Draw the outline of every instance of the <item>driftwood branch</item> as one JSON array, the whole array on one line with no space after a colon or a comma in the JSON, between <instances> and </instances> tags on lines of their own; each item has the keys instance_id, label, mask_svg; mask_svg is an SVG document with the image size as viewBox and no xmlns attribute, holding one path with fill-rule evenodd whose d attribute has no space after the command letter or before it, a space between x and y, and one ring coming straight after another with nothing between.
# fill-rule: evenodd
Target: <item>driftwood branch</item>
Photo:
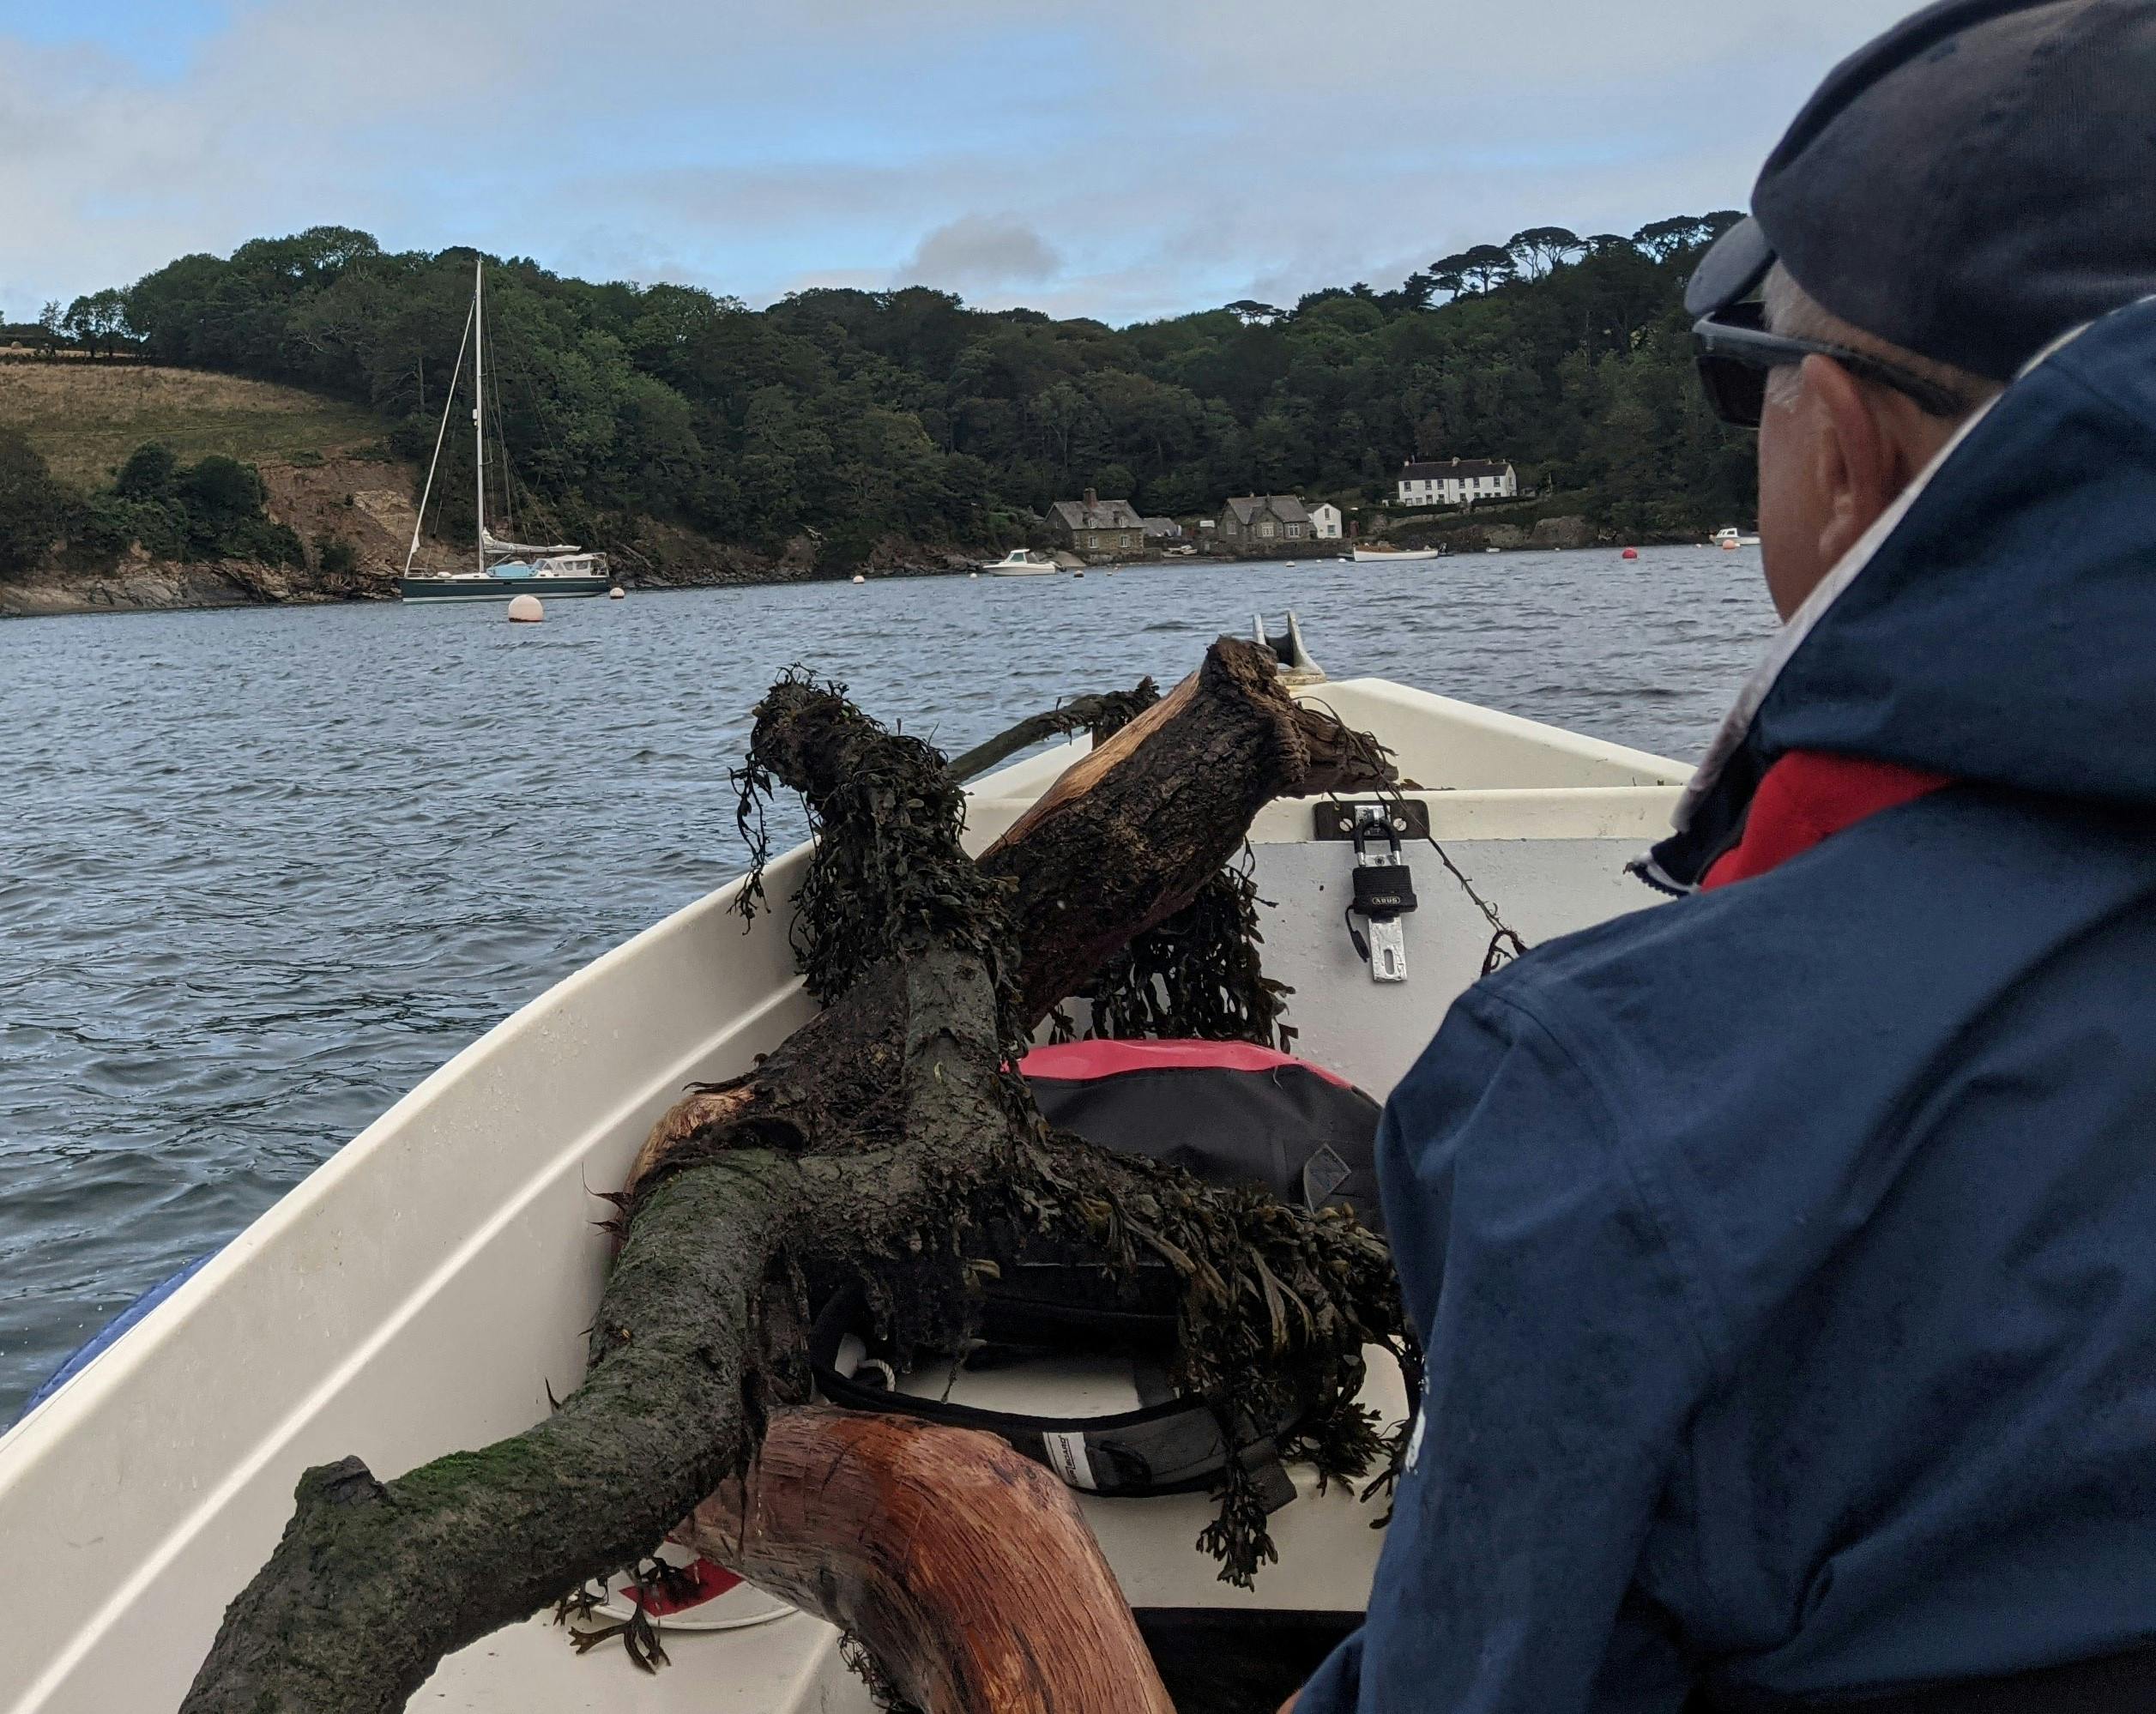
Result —
<instances>
[{"instance_id":1,"label":"driftwood branch","mask_svg":"<svg viewBox=\"0 0 2156 1714\"><path fill-rule=\"evenodd\" d=\"M839 1583L823 1604L881 1637L867 1585L849 1587L844 1533L784 1510L768 1479L793 1442L770 1443L770 1425L808 1400L805 1325L811 1304L859 1282L899 1344L955 1349L969 1316L978 1262L1006 1258L1036 1234L1090 1249L1114 1276L1165 1261L1181 1284L1182 1382L1231 1409L1268 1408L1267 1373L1292 1349L1322 1380L1320 1464L1336 1474L1362 1466L1376 1445L1351 1405L1364 1344L1399 1336L1398 1295L1380 1245L1355 1227L1047 1136L1007 1059L1025 1029L1127 938L1183 905L1237 846L1263 801L1334 784L1334 755L1374 753L1288 698L1259 649L1223 639L1197 676L1077 766L977 868L958 848L963 805L939 755L868 721L830 688L788 679L760 705L750 767L801 790L819 827L819 852L799 903L805 965L826 1007L746 1077L693 1093L656 1127L622 1197L624 1240L592 1327L586 1379L553 1415L520 1435L379 1482L355 1458L306 1473L277 1550L231 1607L183 1708L194 1714L390 1714L448 1653L641 1556L765 1449L759 1553L798 1526L798 1563L826 1562ZM1266 1551L1262 1518L1231 1479L1215 1542L1242 1577ZM1005 1708L974 1678L942 1714Z\"/></svg>"},{"instance_id":2,"label":"driftwood branch","mask_svg":"<svg viewBox=\"0 0 2156 1714\"><path fill-rule=\"evenodd\" d=\"M1316 794L1392 778L1382 753L1370 739L1350 733L1329 715L1295 702L1278 683L1273 655L1257 645L1220 640L1199 671L1073 765L979 860L982 872L1013 884L1018 933L1025 951L1020 1009L1029 1029L1078 988L1118 949L1187 905L1240 848L1259 809L1276 796ZM1084 865L1041 863L1036 854L1045 849L1089 853Z\"/></svg>"}]
</instances>

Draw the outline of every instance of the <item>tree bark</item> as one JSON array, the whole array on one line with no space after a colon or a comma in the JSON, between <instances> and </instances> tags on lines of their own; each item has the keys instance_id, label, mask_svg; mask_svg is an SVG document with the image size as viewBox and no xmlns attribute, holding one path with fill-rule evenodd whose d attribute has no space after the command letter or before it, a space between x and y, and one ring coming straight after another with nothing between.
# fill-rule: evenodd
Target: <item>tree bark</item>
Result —
<instances>
[{"instance_id":1,"label":"tree bark","mask_svg":"<svg viewBox=\"0 0 2156 1714\"><path fill-rule=\"evenodd\" d=\"M674 1538L843 1629L862 1644L906 1701L922 1710L993 1710L997 1714L1173 1714L1173 1708L1112 1573L1065 1486L993 1436L898 1418L812 1408L782 1410L772 1418L748 1478L705 1501Z\"/></svg>"},{"instance_id":2,"label":"tree bark","mask_svg":"<svg viewBox=\"0 0 2156 1714\"><path fill-rule=\"evenodd\" d=\"M1024 951L1020 1011L1030 1028L1073 993L1119 948L1184 907L1242 844L1255 813L1270 800L1388 782L1394 775L1374 741L1346 732L1331 715L1297 702L1280 683L1270 649L1223 637L1211 649L1200 669L1073 765L979 860L982 872L1015 884L1018 933Z\"/></svg>"},{"instance_id":3,"label":"tree bark","mask_svg":"<svg viewBox=\"0 0 2156 1714\"><path fill-rule=\"evenodd\" d=\"M1045 1133L1006 1061L1014 991L1030 1024L1127 938L1179 908L1233 851L1265 799L1331 782L1314 757L1342 751L1338 729L1286 697L1261 650L1223 638L1196 677L1072 770L975 871L957 850L958 812L939 757L863 720L828 688L789 680L765 699L751 754L805 793L824 830L883 845L861 884L890 890L868 915L896 925L889 946L748 1077L693 1094L656 1126L624 1195L625 1236L592 1328L587 1378L553 1415L520 1435L379 1482L356 1458L306 1473L279 1547L230 1608L184 1705L184 1714L392 1714L446 1654L644 1554L726 1479L747 1470L776 1412L806 1401L806 1307L817 1292L854 1279L912 1343L956 1338L975 1259L993 1258L993 1236L1052 1227L1093 1243L1112 1270L1150 1243L1205 1301L1208 1336L1256 1329L1250 1350L1281 1349L1283 1313L1275 1276L1307 1260L1306 1295L1356 1289L1305 1327L1324 1326L1332 1373L1359 1374L1361 1344L1398 1325L1389 1273L1376 1303L1366 1234L1144 1170ZM1015 884L1022 958L987 944L966 907L1002 911L1001 877ZM828 1609L867 1612L867 1593L836 1587ZM981 1714L1006 1705L978 1699L936 1705L936 1714ZM1241 1246L1271 1259L1239 1279ZM773 1542L787 1514L764 1500Z\"/></svg>"}]
</instances>

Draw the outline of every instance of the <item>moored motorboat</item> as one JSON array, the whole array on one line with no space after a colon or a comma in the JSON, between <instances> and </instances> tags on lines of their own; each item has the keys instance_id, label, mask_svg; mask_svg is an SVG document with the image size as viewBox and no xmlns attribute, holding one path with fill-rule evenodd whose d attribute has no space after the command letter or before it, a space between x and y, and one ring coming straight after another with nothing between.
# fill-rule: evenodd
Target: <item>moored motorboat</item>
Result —
<instances>
[{"instance_id":1,"label":"moored motorboat","mask_svg":"<svg viewBox=\"0 0 2156 1714\"><path fill-rule=\"evenodd\" d=\"M1062 569L1053 558L1030 549L1022 548L1012 550L999 560L983 563L981 569L996 576L1032 576L1057 575Z\"/></svg>"},{"instance_id":2,"label":"moored motorboat","mask_svg":"<svg viewBox=\"0 0 2156 1714\"><path fill-rule=\"evenodd\" d=\"M1760 546L1760 537L1756 534L1746 534L1735 527L1730 526L1717 531L1709 544L1727 550Z\"/></svg>"},{"instance_id":3,"label":"moored motorboat","mask_svg":"<svg viewBox=\"0 0 2156 1714\"><path fill-rule=\"evenodd\" d=\"M576 1384L609 1251L589 1192L619 1185L638 1143L686 1082L743 1072L812 1011L794 967L788 902L806 860L796 850L766 877L773 908L744 935L732 884L616 948L529 1004L426 1078L0 1439L0 1601L39 1620L0 1628L0 1711L176 1706L225 1607L279 1536L300 1470L354 1452L383 1475L528 1427ZM1477 889L1531 942L1654 902L1621 867L1664 824L1688 769L1681 764L1374 679L1325 683L1292 628L1276 645L1295 687L1390 745L1416 788L1404 797ZM1419 849L1420 909L1403 919L1395 980L1373 981L1338 911L1356 851L1338 836L1339 804L1289 799L1263 809L1251 830L1269 974L1293 985L1298 1053L1380 1095L1408 1068L1452 996L1478 972L1489 923ZM612 1650L577 1658L545 1615L495 1633L444 1662L417 1700L430 1708L561 1711L601 1705L708 1714L864 1714L873 1705L823 1623L794 1614L734 1629L667 1631L669 1669L645 1678ZM1080 1502L1131 1602L1145 1614L1204 1612L1224 1624L1318 1628L1366 1599L1382 1507L1291 1469L1300 1497L1271 1520L1282 1561L1238 1591L1191 1545L1213 1512L1205 1495ZM1093 1414L1138 1397L1129 1374L1074 1359L961 1375L917 1373L908 1389L1042 1415ZM1082 739L1003 769L969 791L967 843L976 851L1006 829L1085 748ZM1397 1370L1374 1361L1366 1400L1392 1420L1404 1406Z\"/></svg>"},{"instance_id":4,"label":"moored motorboat","mask_svg":"<svg viewBox=\"0 0 2156 1714\"><path fill-rule=\"evenodd\" d=\"M1358 545L1353 550L1352 558L1357 563L1380 563L1433 560L1446 556L1446 550L1440 547L1417 549L1368 547Z\"/></svg>"}]
</instances>

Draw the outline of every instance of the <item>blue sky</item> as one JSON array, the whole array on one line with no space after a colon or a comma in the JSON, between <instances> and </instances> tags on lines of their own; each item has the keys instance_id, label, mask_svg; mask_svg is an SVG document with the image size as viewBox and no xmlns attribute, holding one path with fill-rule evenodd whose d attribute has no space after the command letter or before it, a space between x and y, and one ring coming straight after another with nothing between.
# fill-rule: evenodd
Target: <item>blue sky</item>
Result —
<instances>
[{"instance_id":1,"label":"blue sky","mask_svg":"<svg viewBox=\"0 0 2156 1714\"><path fill-rule=\"evenodd\" d=\"M987 305L1024 303L1120 322L1361 279L1386 286L1439 254L1538 223L1626 232L1663 214L1738 204L1780 128L1831 63L1899 15L1876 0L1760 4L1732 0L1530 0L1499 8L1439 0L1241 0L1230 6L1156 0L656 0L601 7L577 0L0 1L0 316L134 278L176 256L326 222L362 226L394 249L475 244L587 277L685 281L761 302L807 285L932 283Z\"/></svg>"}]
</instances>

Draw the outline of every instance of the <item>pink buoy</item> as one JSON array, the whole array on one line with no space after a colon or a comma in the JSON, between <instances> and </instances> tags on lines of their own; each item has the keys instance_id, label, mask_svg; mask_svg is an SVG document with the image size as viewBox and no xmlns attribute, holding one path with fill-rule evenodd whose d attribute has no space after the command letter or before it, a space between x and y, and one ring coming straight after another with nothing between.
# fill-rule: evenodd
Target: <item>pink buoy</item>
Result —
<instances>
[{"instance_id":1,"label":"pink buoy","mask_svg":"<svg viewBox=\"0 0 2156 1714\"><path fill-rule=\"evenodd\" d=\"M1626 560L1636 560L1639 557L1638 549L1631 547L1627 547L1622 551L1622 558Z\"/></svg>"}]
</instances>

